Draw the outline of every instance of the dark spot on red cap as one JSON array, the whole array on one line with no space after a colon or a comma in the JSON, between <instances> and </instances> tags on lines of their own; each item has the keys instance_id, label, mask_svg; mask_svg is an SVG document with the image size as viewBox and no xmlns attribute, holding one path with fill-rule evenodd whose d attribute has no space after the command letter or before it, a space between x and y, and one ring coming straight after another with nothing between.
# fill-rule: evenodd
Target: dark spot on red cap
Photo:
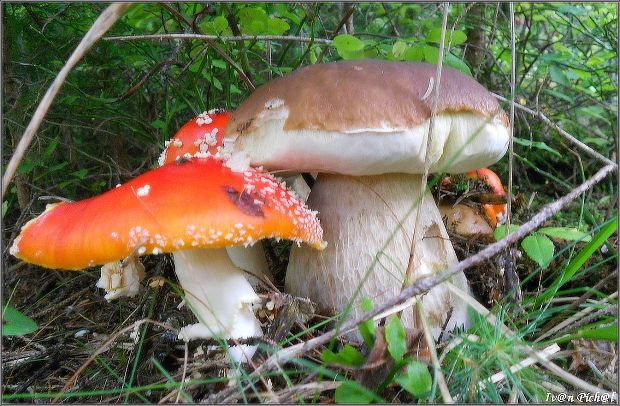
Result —
<instances>
[{"instance_id":1,"label":"dark spot on red cap","mask_svg":"<svg viewBox=\"0 0 620 406\"><path fill-rule=\"evenodd\" d=\"M231 201L244 213L253 216L261 217L265 217L263 212L260 206L255 203L255 199L251 195L250 193L243 191L240 193L233 187L226 184L223 188L225 192L228 196Z\"/></svg>"},{"instance_id":2,"label":"dark spot on red cap","mask_svg":"<svg viewBox=\"0 0 620 406\"><path fill-rule=\"evenodd\" d=\"M175 158L175 162L177 165L181 165L190 162L190 159L186 157L182 156Z\"/></svg>"},{"instance_id":3,"label":"dark spot on red cap","mask_svg":"<svg viewBox=\"0 0 620 406\"><path fill-rule=\"evenodd\" d=\"M242 133L249 128L253 121L253 118L250 118L250 119L242 123L237 126L237 130L240 134Z\"/></svg>"}]
</instances>

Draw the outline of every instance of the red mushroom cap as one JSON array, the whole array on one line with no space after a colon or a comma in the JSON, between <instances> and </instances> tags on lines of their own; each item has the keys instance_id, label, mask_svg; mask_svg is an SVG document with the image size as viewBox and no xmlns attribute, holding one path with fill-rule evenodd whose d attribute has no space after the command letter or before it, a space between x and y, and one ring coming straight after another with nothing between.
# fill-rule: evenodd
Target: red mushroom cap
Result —
<instances>
[{"instance_id":1,"label":"red mushroom cap","mask_svg":"<svg viewBox=\"0 0 620 406\"><path fill-rule=\"evenodd\" d=\"M506 194L500 179L495 172L487 168L482 168L471 171L465 173L471 179L479 179L485 182L497 196L505 196ZM507 204L483 204L482 207L492 227L496 227L499 220L503 219L506 216Z\"/></svg>"},{"instance_id":2,"label":"red mushroom cap","mask_svg":"<svg viewBox=\"0 0 620 406\"><path fill-rule=\"evenodd\" d=\"M204 112L189 121L180 128L170 140L166 142L166 147L162 153L159 164L162 165L175 162L175 160L184 157L186 158L194 156L198 153L200 157L206 157L209 155L214 155L218 152L218 148L223 146L223 138L224 130L230 117L230 113L222 110L213 110L208 112Z\"/></svg>"},{"instance_id":3,"label":"red mushroom cap","mask_svg":"<svg viewBox=\"0 0 620 406\"><path fill-rule=\"evenodd\" d=\"M306 242L315 248L323 249L322 230L315 212L309 210L299 199L272 176L251 168L241 172L234 172L218 158L182 160L153 170L99 196L77 202L48 205L46 211L25 225L11 248L11 254L26 261L50 268L78 269L106 263L127 257L135 250L140 254L151 253L155 254L204 247L219 248L227 246L252 244L262 238L280 238Z\"/></svg>"}]
</instances>

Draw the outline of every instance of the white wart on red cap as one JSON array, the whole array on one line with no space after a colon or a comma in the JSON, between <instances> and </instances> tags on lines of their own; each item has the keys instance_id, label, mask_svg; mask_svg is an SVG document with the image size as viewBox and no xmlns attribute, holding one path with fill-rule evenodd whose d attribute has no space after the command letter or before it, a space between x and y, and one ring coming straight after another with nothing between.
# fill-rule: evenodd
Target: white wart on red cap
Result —
<instances>
[{"instance_id":1,"label":"white wart on red cap","mask_svg":"<svg viewBox=\"0 0 620 406\"><path fill-rule=\"evenodd\" d=\"M269 169L329 172L350 175L373 175L394 172L421 173L423 169L425 137L428 132L436 66L427 64L368 60L354 60L308 66L271 81L260 87L232 113L226 131L226 138L236 139L234 149L248 152L252 165L262 165ZM431 171L441 167L444 163L451 162L445 170L449 172L462 172L492 164L501 158L507 149L509 129L507 117L493 96L473 79L452 68L443 67L439 101L430 154Z\"/></svg>"}]
</instances>

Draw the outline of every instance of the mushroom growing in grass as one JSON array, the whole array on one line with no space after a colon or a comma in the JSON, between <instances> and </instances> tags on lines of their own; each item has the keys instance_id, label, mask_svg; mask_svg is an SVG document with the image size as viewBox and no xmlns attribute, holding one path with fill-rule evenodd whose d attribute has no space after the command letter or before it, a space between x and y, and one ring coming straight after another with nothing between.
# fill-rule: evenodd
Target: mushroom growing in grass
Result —
<instances>
[{"instance_id":1,"label":"mushroom growing in grass","mask_svg":"<svg viewBox=\"0 0 620 406\"><path fill-rule=\"evenodd\" d=\"M176 162L177 159L204 158L212 156L223 158L229 158L229 151L224 148L223 139L225 128L230 116L229 112L216 108L202 113L184 124L165 145L165 149L159 157L159 166ZM250 246L234 246L226 247L229 256L235 265L249 273L249 281L255 288L263 277L271 280L271 275L262 245L258 243ZM247 161L237 163L238 169L243 170L247 165ZM230 161L227 166L233 166Z\"/></svg>"},{"instance_id":2,"label":"mushroom growing in grass","mask_svg":"<svg viewBox=\"0 0 620 406\"><path fill-rule=\"evenodd\" d=\"M473 171L469 171L465 174L471 179L480 180L491 189L491 198L497 200L502 200L506 198L506 193L501 182L501 181L495 172L487 168L480 168ZM503 224L506 220L507 208L507 204L503 202L497 203L494 202L488 203L483 202L481 206L485 213L490 225L494 228L499 224Z\"/></svg>"},{"instance_id":3,"label":"mushroom growing in grass","mask_svg":"<svg viewBox=\"0 0 620 406\"><path fill-rule=\"evenodd\" d=\"M257 89L231 115L224 137L234 140L233 154L247 154L252 165L260 165L271 171L320 172L306 204L318 211L329 247L320 253L293 246L287 271L286 288L290 293L311 298L324 313L344 310L360 287L357 299L367 296L377 305L401 291L409 259L416 216L420 217L415 244L412 280L440 272L457 261L435 202L427 192L417 204L425 163L432 171L463 172L491 164L500 159L507 149L509 134L508 119L493 96L472 78L448 67L443 69L430 150L425 152L434 93L436 66L428 64L369 60L356 60L308 66L269 82ZM434 334L467 322L467 307L442 284L425 294L423 300ZM405 312L403 322L408 327L421 326L412 312ZM466 277L461 272L451 280L458 288L467 289ZM359 315L361 311L355 302L350 316Z\"/></svg>"},{"instance_id":4,"label":"mushroom growing in grass","mask_svg":"<svg viewBox=\"0 0 620 406\"><path fill-rule=\"evenodd\" d=\"M470 199L466 198L464 202L459 197L454 204L441 201L439 207L440 213L445 220L447 229L451 232L466 238L482 238L490 241L494 240L493 233L498 224L503 224L506 218L507 204L502 201L506 199L506 193L498 176L491 170L487 168L482 168L466 172L465 177L476 182L481 182L484 187L490 189L490 193L475 192ZM447 175L442 181L442 188L453 189L453 179Z\"/></svg>"},{"instance_id":5,"label":"mushroom growing in grass","mask_svg":"<svg viewBox=\"0 0 620 406\"><path fill-rule=\"evenodd\" d=\"M176 273L189 305L201 323L181 328L180 337L186 339L201 337L243 338L263 335L251 308L259 299L239 268L233 265L224 248L233 245L252 245L262 238L290 239L298 243L306 242L315 248L323 248L322 231L314 212L310 210L272 176L251 168L241 172L232 171L220 158L183 160L155 169L99 196L77 202L48 205L45 212L25 225L9 251L18 258L44 267L76 270L125 258L135 252L139 255L173 252ZM252 356L255 347L239 346L231 349L233 358L242 361Z\"/></svg>"}]
</instances>

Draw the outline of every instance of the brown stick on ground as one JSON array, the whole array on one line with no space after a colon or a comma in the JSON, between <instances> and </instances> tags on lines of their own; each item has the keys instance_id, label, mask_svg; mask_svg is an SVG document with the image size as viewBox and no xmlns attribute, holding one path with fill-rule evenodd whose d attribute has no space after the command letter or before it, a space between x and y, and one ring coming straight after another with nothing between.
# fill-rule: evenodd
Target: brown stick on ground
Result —
<instances>
[{"instance_id":1,"label":"brown stick on ground","mask_svg":"<svg viewBox=\"0 0 620 406\"><path fill-rule=\"evenodd\" d=\"M421 279L406 288L398 295L389 300L382 305L356 319L343 323L338 330L331 330L308 341L279 350L272 355L248 376L248 380L287 361L310 351L353 329L359 324L380 314L412 297L426 292L455 274L487 260L518 241L537 228L559 211L568 203L574 200L581 194L593 187L616 169L614 165L607 165L586 181L558 200L543 207L540 211L513 233L509 234L501 240L488 246L483 250L451 267L441 275L433 276ZM222 392L219 400L225 399L239 389L235 385Z\"/></svg>"}]
</instances>

